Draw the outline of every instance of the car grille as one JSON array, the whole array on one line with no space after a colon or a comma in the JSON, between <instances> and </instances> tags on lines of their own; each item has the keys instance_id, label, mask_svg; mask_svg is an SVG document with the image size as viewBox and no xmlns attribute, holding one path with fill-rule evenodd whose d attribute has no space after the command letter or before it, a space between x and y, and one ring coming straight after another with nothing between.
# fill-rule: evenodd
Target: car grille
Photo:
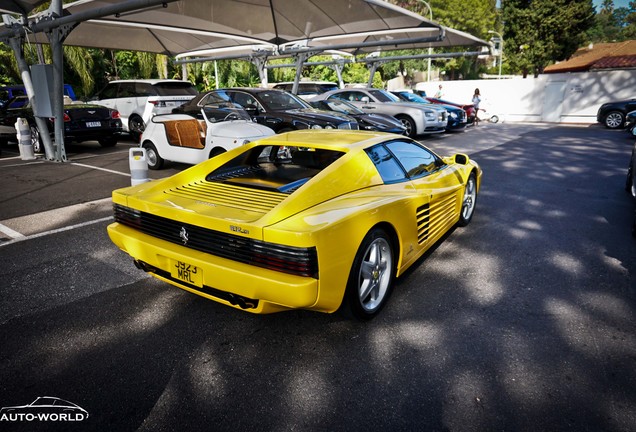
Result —
<instances>
[{"instance_id":1,"label":"car grille","mask_svg":"<svg viewBox=\"0 0 636 432\"><path fill-rule=\"evenodd\" d=\"M247 264L295 275L318 278L318 270L317 253L315 247L302 248L271 243L221 232L185 223L144 212L120 205L114 204L114 215L115 221L151 236L176 244L216 256ZM183 238L188 238L184 243Z\"/></svg>"}]
</instances>

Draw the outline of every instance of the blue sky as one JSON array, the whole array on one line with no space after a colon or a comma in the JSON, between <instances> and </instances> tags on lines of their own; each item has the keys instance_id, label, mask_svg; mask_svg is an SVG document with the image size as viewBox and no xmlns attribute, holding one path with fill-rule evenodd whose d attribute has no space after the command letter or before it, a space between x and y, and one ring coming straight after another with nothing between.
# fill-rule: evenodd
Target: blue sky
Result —
<instances>
[{"instance_id":1,"label":"blue sky","mask_svg":"<svg viewBox=\"0 0 636 432\"><path fill-rule=\"evenodd\" d=\"M614 6L617 7L628 7L629 0L613 0ZM597 12L600 8L601 3L602 5L602 0L593 0L594 7L595 5L597 10Z\"/></svg>"}]
</instances>

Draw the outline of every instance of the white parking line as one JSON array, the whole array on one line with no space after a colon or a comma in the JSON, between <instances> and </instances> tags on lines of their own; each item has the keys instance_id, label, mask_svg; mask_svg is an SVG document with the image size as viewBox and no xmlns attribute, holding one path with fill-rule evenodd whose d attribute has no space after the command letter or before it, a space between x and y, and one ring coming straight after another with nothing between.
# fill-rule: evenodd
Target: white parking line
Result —
<instances>
[{"instance_id":1,"label":"white parking line","mask_svg":"<svg viewBox=\"0 0 636 432\"><path fill-rule=\"evenodd\" d=\"M125 176L129 177L132 175L129 173L127 173L108 169L79 163L72 162L71 165L73 165L87 168L99 170L107 172Z\"/></svg>"},{"instance_id":2,"label":"white parking line","mask_svg":"<svg viewBox=\"0 0 636 432\"><path fill-rule=\"evenodd\" d=\"M24 235L2 224L0 224L0 232L7 235L8 236L13 239L24 237Z\"/></svg>"},{"instance_id":3,"label":"white parking line","mask_svg":"<svg viewBox=\"0 0 636 432\"><path fill-rule=\"evenodd\" d=\"M31 235L27 236L23 236L15 238L11 240L0 244L0 248L19 242L33 239L66 231L106 221L113 220L113 216L110 216L98 219L56 229Z\"/></svg>"}]
</instances>

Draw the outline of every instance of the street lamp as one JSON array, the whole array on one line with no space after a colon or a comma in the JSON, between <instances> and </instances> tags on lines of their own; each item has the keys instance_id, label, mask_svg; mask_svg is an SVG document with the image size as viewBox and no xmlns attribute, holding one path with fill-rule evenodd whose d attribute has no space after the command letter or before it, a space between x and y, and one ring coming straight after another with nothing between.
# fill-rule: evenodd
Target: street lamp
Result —
<instances>
[{"instance_id":1,"label":"street lamp","mask_svg":"<svg viewBox=\"0 0 636 432\"><path fill-rule=\"evenodd\" d=\"M490 34L494 34L499 37L500 44L499 49L499 58L500 56L499 63L499 79L501 78L502 66L503 53L504 41L502 34L492 30L489 30L488 33Z\"/></svg>"},{"instance_id":2,"label":"street lamp","mask_svg":"<svg viewBox=\"0 0 636 432\"><path fill-rule=\"evenodd\" d=\"M432 47L429 46L428 51L428 55L429 55L428 59L427 72L427 82L430 82L431 59L432 51ZM424 0L420 0L421 2L425 4L429 12L430 20L431 22L433 19L432 8L428 2Z\"/></svg>"}]
</instances>

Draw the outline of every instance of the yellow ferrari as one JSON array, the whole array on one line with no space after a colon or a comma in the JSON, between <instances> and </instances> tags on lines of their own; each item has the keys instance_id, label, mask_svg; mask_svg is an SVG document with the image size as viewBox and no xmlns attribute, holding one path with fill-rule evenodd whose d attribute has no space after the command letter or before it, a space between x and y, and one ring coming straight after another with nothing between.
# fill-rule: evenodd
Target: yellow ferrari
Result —
<instances>
[{"instance_id":1,"label":"yellow ferrari","mask_svg":"<svg viewBox=\"0 0 636 432\"><path fill-rule=\"evenodd\" d=\"M292 309L305 309L332 313L340 308L360 319L370 319L382 309L390 295L393 282L452 227L468 225L473 215L482 175L479 165L461 153L444 159L417 142L403 136L373 132L330 130L307 130L272 136L232 150L168 178L113 191L115 222L107 227L111 240L133 258L136 266L159 279L206 298L253 313L267 313Z\"/></svg>"}]
</instances>

